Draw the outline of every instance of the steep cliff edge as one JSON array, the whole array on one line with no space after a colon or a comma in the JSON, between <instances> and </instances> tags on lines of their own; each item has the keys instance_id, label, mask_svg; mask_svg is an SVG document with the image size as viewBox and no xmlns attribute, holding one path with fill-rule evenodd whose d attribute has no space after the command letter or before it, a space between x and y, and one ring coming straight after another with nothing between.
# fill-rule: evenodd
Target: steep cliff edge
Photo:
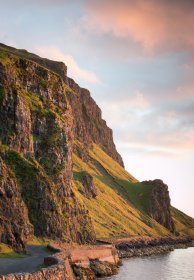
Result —
<instances>
[{"instance_id":1,"label":"steep cliff edge","mask_svg":"<svg viewBox=\"0 0 194 280\"><path fill-rule=\"evenodd\" d=\"M123 168L123 162L115 147L113 140L112 131L101 117L101 111L86 89L81 88L71 79L67 77L67 68L63 63L41 58L24 50L19 50L0 44L0 155L2 160L0 204L0 242L6 242L18 250L22 250L28 237L34 231L35 236L45 236L53 239L57 238L63 241L83 243L95 243L96 237L108 237L134 235L171 235L176 231L194 236L194 229L193 218L189 219L171 207L167 189L161 181L153 181L153 183L139 182ZM8 190L14 190L15 195L10 198ZM5 222L14 220L14 213L16 213L15 222Z\"/></svg>"},{"instance_id":2,"label":"steep cliff edge","mask_svg":"<svg viewBox=\"0 0 194 280\"><path fill-rule=\"evenodd\" d=\"M41 66L46 70L47 69L58 75L62 81L63 81L66 95L70 103L73 114L73 125L74 139L78 139L83 145L81 150L75 144L74 149L80 157L87 161L88 159L88 154L89 150L92 146L92 141L98 145L110 156L122 166L124 166L123 161L120 155L117 151L113 139L113 134L111 129L106 125L106 121L102 119L101 109L100 109L91 96L89 91L85 89L80 87L75 81L67 76L67 68L65 64L61 62L53 61L48 59L42 58L34 54L30 53L25 50L20 50L7 46L3 44L0 44L0 50L9 55L13 55L18 57L24 61L26 60L34 62Z\"/></svg>"},{"instance_id":3,"label":"steep cliff edge","mask_svg":"<svg viewBox=\"0 0 194 280\"><path fill-rule=\"evenodd\" d=\"M90 93L88 90L81 88L71 79L67 78L68 84L73 91L73 93L68 95L68 98L70 102L74 118L73 117L74 130L75 138L81 142L82 146L74 144L74 150L78 156L82 158L86 163L89 159L89 151L92 147L92 143L99 145L106 153L123 167L124 167L123 161L121 157L117 151L113 139L113 134L111 129L106 125L106 121L102 119L102 114L100 109L92 98L91 99Z\"/></svg>"},{"instance_id":4,"label":"steep cliff edge","mask_svg":"<svg viewBox=\"0 0 194 280\"><path fill-rule=\"evenodd\" d=\"M142 182L147 186L148 185L152 186L152 188L150 196L148 214L160 224L167 228L170 232L175 232L175 226L171 215L170 208L170 198L168 189L168 185L164 184L162 180L155 180L151 181L146 181Z\"/></svg>"},{"instance_id":5,"label":"steep cliff edge","mask_svg":"<svg viewBox=\"0 0 194 280\"><path fill-rule=\"evenodd\" d=\"M72 173L72 157L73 133L72 112L66 97L65 85L61 77L32 61L11 54L2 50L0 58L0 92L1 96L0 101L0 120L1 156L16 178L18 186L17 193L21 193L23 200L29 211L29 217L30 221L34 227L34 231L36 235L46 236L50 238L59 238L66 241L71 240L77 242L95 242L95 235L91 221L87 211L76 198L72 189L71 183ZM9 212L4 212L4 218L9 220ZM20 241L18 238L18 248ZM19 219L23 219L22 215Z\"/></svg>"},{"instance_id":6,"label":"steep cliff edge","mask_svg":"<svg viewBox=\"0 0 194 280\"><path fill-rule=\"evenodd\" d=\"M27 208L22 199L16 179L12 173L0 157L0 238L1 242L11 245L14 249L18 251L22 251L25 249L25 245L28 235L33 233L33 228L29 221L28 216L28 212Z\"/></svg>"}]
</instances>

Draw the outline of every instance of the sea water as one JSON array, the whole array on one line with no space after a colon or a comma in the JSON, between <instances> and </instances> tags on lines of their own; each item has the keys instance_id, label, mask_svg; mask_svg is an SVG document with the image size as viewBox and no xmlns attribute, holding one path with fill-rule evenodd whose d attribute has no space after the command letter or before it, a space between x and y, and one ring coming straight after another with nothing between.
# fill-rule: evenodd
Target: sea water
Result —
<instances>
[{"instance_id":1,"label":"sea water","mask_svg":"<svg viewBox=\"0 0 194 280\"><path fill-rule=\"evenodd\" d=\"M123 264L119 270L119 274L105 279L120 280L194 280L194 247L184 249L177 249L169 253L164 254L160 255L156 255L147 257L135 257L123 260Z\"/></svg>"}]
</instances>

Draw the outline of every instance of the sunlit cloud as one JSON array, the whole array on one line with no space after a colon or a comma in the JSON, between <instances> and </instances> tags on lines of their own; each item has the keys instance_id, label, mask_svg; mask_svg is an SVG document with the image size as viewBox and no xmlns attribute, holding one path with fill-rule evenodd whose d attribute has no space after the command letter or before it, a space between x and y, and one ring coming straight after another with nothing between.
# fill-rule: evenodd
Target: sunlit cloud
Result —
<instances>
[{"instance_id":1,"label":"sunlit cloud","mask_svg":"<svg viewBox=\"0 0 194 280\"><path fill-rule=\"evenodd\" d=\"M160 155L168 156L172 154L179 156L185 152L194 149L194 101L193 103L189 100L185 101L181 99L173 100L172 103L167 102L162 104L156 103L152 103L151 99L148 101L144 94L136 91L133 94L120 98L120 102L117 98L110 100L104 100L101 104L105 118L109 120L109 123L115 133L117 142L119 146L133 148L131 147L140 148L150 154L156 155L160 153Z\"/></svg>"},{"instance_id":2,"label":"sunlit cloud","mask_svg":"<svg viewBox=\"0 0 194 280\"><path fill-rule=\"evenodd\" d=\"M145 95L144 93L137 89L136 90L132 92L128 92L128 94L124 93L126 92L121 92L113 97L111 95L110 98L112 101L108 99L110 101L111 106L115 105L117 109L122 108L124 107L130 109L146 109L150 106L149 101ZM106 100L105 101L106 103Z\"/></svg>"},{"instance_id":3,"label":"sunlit cloud","mask_svg":"<svg viewBox=\"0 0 194 280\"><path fill-rule=\"evenodd\" d=\"M173 51L194 50L194 38L192 33L194 28L194 2L189 0L183 1L163 1L147 0L143 1L139 0L133 1L127 1L123 0L119 1L115 1L109 0L101 2L102 1L86 1L87 14L83 16L82 21L83 26L87 29L90 29L98 33L108 33L117 38L123 38L137 42L141 45L146 53L155 53L169 51Z\"/></svg>"},{"instance_id":4,"label":"sunlit cloud","mask_svg":"<svg viewBox=\"0 0 194 280\"><path fill-rule=\"evenodd\" d=\"M64 54L61 50L54 46L40 46L35 48L36 53L40 55L41 56L51 59L64 62L67 66L68 70L68 76L72 77L75 79L79 79L93 83L100 83L100 81L96 75L96 74L92 72L80 67L75 60L72 55L66 54Z\"/></svg>"}]
</instances>

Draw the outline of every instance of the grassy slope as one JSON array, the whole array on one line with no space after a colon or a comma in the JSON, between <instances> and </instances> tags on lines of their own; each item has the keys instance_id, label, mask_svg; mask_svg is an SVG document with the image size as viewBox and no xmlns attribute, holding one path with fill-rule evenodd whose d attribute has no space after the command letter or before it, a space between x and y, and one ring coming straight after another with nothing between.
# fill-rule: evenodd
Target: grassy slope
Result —
<instances>
[{"instance_id":1,"label":"grassy slope","mask_svg":"<svg viewBox=\"0 0 194 280\"><path fill-rule=\"evenodd\" d=\"M14 252L12 248L6 244L2 243L0 243L0 258L20 258L25 256L25 254L18 253Z\"/></svg>"},{"instance_id":2,"label":"grassy slope","mask_svg":"<svg viewBox=\"0 0 194 280\"><path fill-rule=\"evenodd\" d=\"M106 154L96 145L94 145L94 149L90 152L91 159L89 163L85 163L75 155L73 156L74 168L74 186L76 193L80 200L82 200L88 209L93 220L96 232L98 237L110 237L134 235L138 234L145 235L166 235L170 234L167 230L145 214L142 209L142 212L135 208L133 203L135 200L135 204L140 204L136 196L136 187L139 188L139 185L136 179L132 176ZM79 191L82 187L82 186L79 180L79 175L82 171L86 171L94 177L94 183L98 190L98 196L94 199L88 199L82 195ZM129 187L127 187L127 181ZM129 200L129 194L131 195Z\"/></svg>"},{"instance_id":3,"label":"grassy slope","mask_svg":"<svg viewBox=\"0 0 194 280\"><path fill-rule=\"evenodd\" d=\"M171 207L171 212L176 228L178 231L190 236L194 237L194 219L190 217L184 213L177 209L173 207Z\"/></svg>"},{"instance_id":4,"label":"grassy slope","mask_svg":"<svg viewBox=\"0 0 194 280\"><path fill-rule=\"evenodd\" d=\"M94 223L94 225L98 238L107 237L112 237L134 235L149 235L153 236L160 235L170 235L170 232L165 228L149 217L146 213L149 197L150 189L140 183L131 175L105 153L96 145L94 143L93 149L90 153L91 160L87 163L85 163L75 155L73 156L74 168L74 185L75 191L80 200L85 204L89 211ZM82 195L79 191L82 187L79 177L83 171L86 171L94 177L94 183L99 192L95 199L88 199ZM187 220L185 214L182 214L182 221L180 218L180 213L176 211L172 208L174 219L178 229L182 232L188 233L186 229L193 219L189 218ZM194 225L192 229L188 232L194 236ZM76 145L81 145L78 141Z\"/></svg>"}]
</instances>

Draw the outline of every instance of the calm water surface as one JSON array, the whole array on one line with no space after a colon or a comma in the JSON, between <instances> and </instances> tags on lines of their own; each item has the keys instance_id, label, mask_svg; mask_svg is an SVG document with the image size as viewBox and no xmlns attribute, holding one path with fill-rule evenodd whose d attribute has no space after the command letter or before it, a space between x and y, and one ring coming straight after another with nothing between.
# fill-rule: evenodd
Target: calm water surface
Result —
<instances>
[{"instance_id":1,"label":"calm water surface","mask_svg":"<svg viewBox=\"0 0 194 280\"><path fill-rule=\"evenodd\" d=\"M123 266L120 267L119 274L115 276L107 278L105 279L120 280L179 280L194 280L194 248L190 248L186 249L177 249L174 251L166 254L154 256L147 257L133 258L123 260Z\"/></svg>"}]
</instances>

